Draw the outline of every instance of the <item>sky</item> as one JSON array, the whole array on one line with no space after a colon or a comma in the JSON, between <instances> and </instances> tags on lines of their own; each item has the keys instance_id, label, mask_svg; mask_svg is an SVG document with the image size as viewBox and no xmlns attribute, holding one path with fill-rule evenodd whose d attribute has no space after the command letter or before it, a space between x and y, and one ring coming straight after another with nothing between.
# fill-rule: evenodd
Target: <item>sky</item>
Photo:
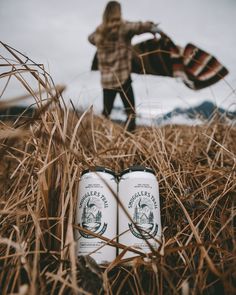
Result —
<instances>
[{"instance_id":1,"label":"sky","mask_svg":"<svg viewBox=\"0 0 236 295\"><path fill-rule=\"evenodd\" d=\"M96 112L100 112L102 107L102 95L99 72L90 72L91 63L96 49L88 42L87 37L101 21L103 10L107 2L103 0L39 0L0 0L0 40L15 48L29 57L37 63L43 63L56 84L65 84L67 88L63 98L67 101L72 100L76 106L85 108L93 104ZM195 91L189 89L179 81L172 78L132 75L135 95L137 112L147 116L168 111L177 106L188 107L199 103L205 100L210 100L220 106L230 109L235 109L236 96L232 92L236 87L236 57L234 53L236 46L236 0L230 0L121 0L123 18L132 21L145 21L149 20L159 23L162 30L171 37L176 44L184 47L189 41L212 54L227 67L230 73L225 80L203 90ZM3 98L7 98L16 93L20 95L24 94L24 89L15 88L11 85ZM149 33L133 38L133 44L152 37ZM121 101L117 98L115 103L117 107L121 106Z\"/></svg>"}]
</instances>

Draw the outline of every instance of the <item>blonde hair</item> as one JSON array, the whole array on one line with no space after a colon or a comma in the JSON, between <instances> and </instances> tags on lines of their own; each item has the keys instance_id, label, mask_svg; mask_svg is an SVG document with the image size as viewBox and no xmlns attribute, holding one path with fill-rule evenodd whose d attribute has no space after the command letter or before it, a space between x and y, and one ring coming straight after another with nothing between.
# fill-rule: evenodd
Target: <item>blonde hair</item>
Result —
<instances>
[{"instance_id":1,"label":"blonde hair","mask_svg":"<svg viewBox=\"0 0 236 295\"><path fill-rule=\"evenodd\" d=\"M122 19L121 14L121 6L119 2L115 1L109 1L107 4L103 13L103 19L100 32L101 36L101 42L105 40L112 41L114 41L118 39L118 34L120 27Z\"/></svg>"},{"instance_id":2,"label":"blonde hair","mask_svg":"<svg viewBox=\"0 0 236 295\"><path fill-rule=\"evenodd\" d=\"M119 2L115 1L111 1L109 2L108 2L105 8L103 15L103 25L106 25L110 23L114 22L114 20L121 20L121 6ZM113 18L116 17L116 19Z\"/></svg>"}]
</instances>

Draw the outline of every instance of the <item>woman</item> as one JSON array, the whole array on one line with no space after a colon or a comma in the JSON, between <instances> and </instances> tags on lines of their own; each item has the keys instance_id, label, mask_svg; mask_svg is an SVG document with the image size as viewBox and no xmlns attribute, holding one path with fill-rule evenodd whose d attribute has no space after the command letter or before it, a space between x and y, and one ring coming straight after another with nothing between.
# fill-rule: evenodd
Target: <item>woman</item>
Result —
<instances>
[{"instance_id":1,"label":"woman","mask_svg":"<svg viewBox=\"0 0 236 295\"><path fill-rule=\"evenodd\" d=\"M131 72L131 60L132 56L131 45L131 40L134 35L136 35L148 32L154 33L158 32L157 25L151 22L130 22L122 20L120 3L116 1L110 1L106 6L103 15L103 19L101 24L97 28L88 38L91 43L97 47L98 66L101 73L101 82L103 89L103 115L108 118L112 110L116 94L119 93L121 97L127 116L127 129L132 132L135 128L135 106L134 95L132 87Z\"/></svg>"}]
</instances>

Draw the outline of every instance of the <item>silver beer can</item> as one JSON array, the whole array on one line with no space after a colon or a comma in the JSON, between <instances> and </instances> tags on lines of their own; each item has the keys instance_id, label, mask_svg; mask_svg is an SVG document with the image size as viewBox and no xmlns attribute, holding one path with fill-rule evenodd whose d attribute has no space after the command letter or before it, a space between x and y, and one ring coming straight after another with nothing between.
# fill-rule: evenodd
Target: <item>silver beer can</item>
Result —
<instances>
[{"instance_id":1,"label":"silver beer can","mask_svg":"<svg viewBox=\"0 0 236 295\"><path fill-rule=\"evenodd\" d=\"M131 221L120 205L118 212L118 226L119 242L127 246L131 246L139 250L145 254L151 252L149 244L156 250L158 249L161 239L161 220L160 209L159 186L153 170L149 168L141 166L133 166L121 172L118 187L118 197L120 201L124 206L130 217ZM125 254L124 259L138 255L133 252L129 251Z\"/></svg>"},{"instance_id":2,"label":"silver beer can","mask_svg":"<svg viewBox=\"0 0 236 295\"><path fill-rule=\"evenodd\" d=\"M117 229L117 202L113 192L117 195L117 178L115 172L109 169L102 167L95 167L94 171L88 170L83 170L79 184L79 188L76 212L76 223L81 229L75 231L75 236L77 243L77 255L90 255L98 264L112 262L116 256L116 248L105 244L106 242L88 232L83 231L82 229L88 230L96 235L104 236L110 240L115 239L116 241Z\"/></svg>"}]
</instances>

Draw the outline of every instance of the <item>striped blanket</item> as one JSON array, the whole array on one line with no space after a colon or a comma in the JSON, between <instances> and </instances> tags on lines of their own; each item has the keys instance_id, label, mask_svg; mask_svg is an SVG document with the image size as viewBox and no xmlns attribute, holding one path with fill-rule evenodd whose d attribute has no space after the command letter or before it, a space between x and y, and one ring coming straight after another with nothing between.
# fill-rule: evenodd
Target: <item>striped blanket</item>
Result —
<instances>
[{"instance_id":1,"label":"striped blanket","mask_svg":"<svg viewBox=\"0 0 236 295\"><path fill-rule=\"evenodd\" d=\"M228 71L215 57L194 45L190 43L183 48L176 45L164 32L159 39L155 38L144 41L137 44L132 47L133 52L132 65L132 73L157 75L181 78L184 84L188 87L195 90L201 89L210 86L225 77L228 73ZM92 70L98 70L96 53L92 65Z\"/></svg>"}]
</instances>

